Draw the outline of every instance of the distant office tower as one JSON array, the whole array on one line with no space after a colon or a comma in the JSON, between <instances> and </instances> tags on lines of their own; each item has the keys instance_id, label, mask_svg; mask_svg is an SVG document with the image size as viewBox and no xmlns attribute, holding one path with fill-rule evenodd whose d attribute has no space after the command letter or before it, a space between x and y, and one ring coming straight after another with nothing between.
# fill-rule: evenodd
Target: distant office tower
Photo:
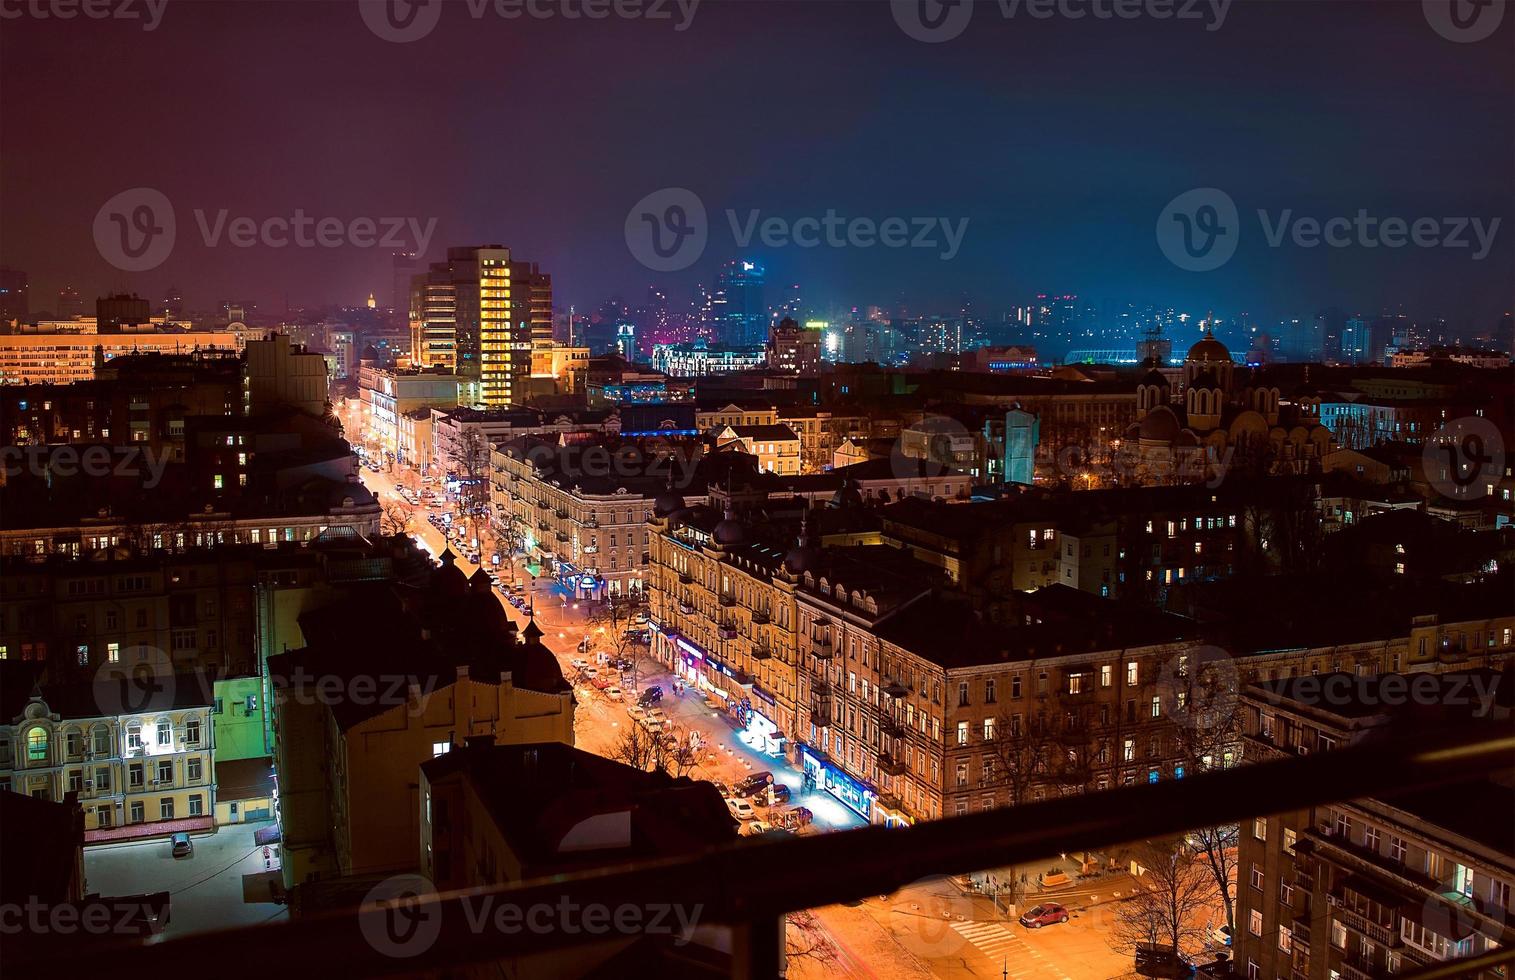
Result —
<instances>
[{"instance_id":1,"label":"distant office tower","mask_svg":"<svg viewBox=\"0 0 1515 980\"><path fill-rule=\"evenodd\" d=\"M1015 407L1007 412L1005 423L1005 482L1031 486L1034 481L1034 465L1037 446L1039 442L1039 420L1035 414Z\"/></svg>"},{"instance_id":2,"label":"distant office tower","mask_svg":"<svg viewBox=\"0 0 1515 980\"><path fill-rule=\"evenodd\" d=\"M814 320L802 327L794 319L786 318L771 330L767 350L768 365L775 370L798 374L812 374L820 369L824 323Z\"/></svg>"},{"instance_id":3,"label":"distant office tower","mask_svg":"<svg viewBox=\"0 0 1515 980\"><path fill-rule=\"evenodd\" d=\"M1331 308L1316 314L1316 334L1320 343L1320 350L1316 358L1324 363L1333 363L1341 360L1343 335L1347 318L1337 308Z\"/></svg>"},{"instance_id":4,"label":"distant office tower","mask_svg":"<svg viewBox=\"0 0 1515 980\"><path fill-rule=\"evenodd\" d=\"M399 317L410 320L412 312L410 306L414 278L425 270L417 253L405 252L391 254L392 276L392 286L390 300L391 307Z\"/></svg>"},{"instance_id":5,"label":"distant office tower","mask_svg":"<svg viewBox=\"0 0 1515 980\"><path fill-rule=\"evenodd\" d=\"M152 328L149 301L132 294L114 294L109 296L98 298L96 302L97 334L112 334Z\"/></svg>"},{"instance_id":6,"label":"distant office tower","mask_svg":"<svg viewBox=\"0 0 1515 980\"><path fill-rule=\"evenodd\" d=\"M160 314L170 320L178 320L183 318L184 312L184 301L181 291L176 287L172 286L166 291L160 307Z\"/></svg>"},{"instance_id":7,"label":"distant office tower","mask_svg":"<svg viewBox=\"0 0 1515 980\"><path fill-rule=\"evenodd\" d=\"M25 319L30 315L28 273L0 266L0 324L8 324L13 321Z\"/></svg>"},{"instance_id":8,"label":"distant office tower","mask_svg":"<svg viewBox=\"0 0 1515 980\"><path fill-rule=\"evenodd\" d=\"M1369 323L1358 315L1345 320L1342 330L1340 361L1345 364L1354 365L1366 363L1370 360L1371 341Z\"/></svg>"},{"instance_id":9,"label":"distant office tower","mask_svg":"<svg viewBox=\"0 0 1515 980\"><path fill-rule=\"evenodd\" d=\"M766 340L768 315L764 300L765 269L762 265L749 261L733 260L722 267L717 277L715 290L711 299L711 325L722 339L729 344L742 345L763 344Z\"/></svg>"},{"instance_id":10,"label":"distant office tower","mask_svg":"<svg viewBox=\"0 0 1515 980\"><path fill-rule=\"evenodd\" d=\"M78 289L68 284L59 289L57 304L57 308L54 312L57 319L65 320L84 316L86 312L85 303Z\"/></svg>"},{"instance_id":11,"label":"distant office tower","mask_svg":"<svg viewBox=\"0 0 1515 980\"><path fill-rule=\"evenodd\" d=\"M524 397L531 371L531 353L534 339L551 343L552 313L550 278L532 264L512 261L509 249L500 245L449 248L446 262L434 263L428 272L413 278L410 303L412 360L417 366L446 368L455 371L462 383L477 382L477 402L485 407L505 407Z\"/></svg>"},{"instance_id":12,"label":"distant office tower","mask_svg":"<svg viewBox=\"0 0 1515 980\"><path fill-rule=\"evenodd\" d=\"M533 346L544 348L550 346L553 341L553 312L551 276L540 271L536 263L512 262L510 268L512 284L513 307L519 310L523 299L525 306L524 310Z\"/></svg>"}]
</instances>

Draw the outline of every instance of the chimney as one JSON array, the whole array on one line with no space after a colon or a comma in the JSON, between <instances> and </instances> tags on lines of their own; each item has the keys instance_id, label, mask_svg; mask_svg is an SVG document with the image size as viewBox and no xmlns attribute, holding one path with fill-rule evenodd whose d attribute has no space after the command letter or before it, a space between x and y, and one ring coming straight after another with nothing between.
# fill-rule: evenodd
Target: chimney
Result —
<instances>
[{"instance_id":1,"label":"chimney","mask_svg":"<svg viewBox=\"0 0 1515 980\"><path fill-rule=\"evenodd\" d=\"M465 664L461 664L456 666L456 675L458 680L464 680L469 678L469 667Z\"/></svg>"}]
</instances>

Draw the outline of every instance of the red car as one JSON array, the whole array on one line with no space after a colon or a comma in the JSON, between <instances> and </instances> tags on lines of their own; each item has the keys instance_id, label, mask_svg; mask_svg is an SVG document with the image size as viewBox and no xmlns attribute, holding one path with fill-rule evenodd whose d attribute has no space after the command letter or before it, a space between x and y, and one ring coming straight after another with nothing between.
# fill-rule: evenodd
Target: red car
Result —
<instances>
[{"instance_id":1,"label":"red car","mask_svg":"<svg viewBox=\"0 0 1515 980\"><path fill-rule=\"evenodd\" d=\"M1020 923L1024 926L1030 928L1040 928L1048 924L1065 923L1069 920L1069 912L1064 906L1054 903L1045 903L1036 906L1020 917Z\"/></svg>"}]
</instances>

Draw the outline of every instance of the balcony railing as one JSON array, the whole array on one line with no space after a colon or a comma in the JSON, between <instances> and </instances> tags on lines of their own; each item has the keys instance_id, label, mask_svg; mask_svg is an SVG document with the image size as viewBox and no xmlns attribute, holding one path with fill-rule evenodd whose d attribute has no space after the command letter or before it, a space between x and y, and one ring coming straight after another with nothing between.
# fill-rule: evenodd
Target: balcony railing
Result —
<instances>
[{"instance_id":1,"label":"balcony railing","mask_svg":"<svg viewBox=\"0 0 1515 980\"><path fill-rule=\"evenodd\" d=\"M759 609L752 612L751 618L754 625L765 625L771 622L769 611Z\"/></svg>"},{"instance_id":2,"label":"balcony railing","mask_svg":"<svg viewBox=\"0 0 1515 980\"><path fill-rule=\"evenodd\" d=\"M905 763L901 760L887 753L880 752L878 756L878 767L880 771L892 776L903 775L907 770Z\"/></svg>"},{"instance_id":3,"label":"balcony railing","mask_svg":"<svg viewBox=\"0 0 1515 980\"><path fill-rule=\"evenodd\" d=\"M731 975L739 980L780 976L782 955L780 919L789 912L886 895L926 876L948 876L1045 860L1060 853L1106 848L1134 840L1172 836L1193 827L1236 823L1260 813L1292 811L1388 791L1447 785L1504 767L1515 748L1515 735L1466 729L1453 733L1428 731L1317 755L1214 770L1185 778L978 812L896 829L875 825L844 832L778 840L750 839L651 861L416 898L410 921L423 921L436 939L405 961L393 957L393 945L371 941L392 923L393 911L385 905L317 911L298 919L223 932L194 934L148 945L112 942L82 944L62 958L54 947L20 948L7 958L7 969L19 974L64 971L70 975L152 980L201 972L204 962L217 962L218 980L266 980L266 957L225 957L227 947L275 949L307 973L355 976L452 971L473 963L493 973L499 960L582 948L586 936L569 929L478 929L475 925L480 901L518 908L616 906L701 908L701 925L731 928ZM1505 947L1427 971L1399 973L1398 980L1437 980L1508 968L1515 963L1515 948Z\"/></svg>"}]
</instances>

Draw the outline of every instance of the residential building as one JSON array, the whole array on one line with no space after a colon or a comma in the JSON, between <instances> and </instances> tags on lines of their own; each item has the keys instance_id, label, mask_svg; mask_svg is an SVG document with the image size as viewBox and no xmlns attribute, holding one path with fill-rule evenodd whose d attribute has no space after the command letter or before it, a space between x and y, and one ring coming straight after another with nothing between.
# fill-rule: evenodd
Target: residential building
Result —
<instances>
[{"instance_id":1,"label":"residential building","mask_svg":"<svg viewBox=\"0 0 1515 980\"><path fill-rule=\"evenodd\" d=\"M419 766L460 742L479 735L500 743L573 742L574 695L533 622L518 637L482 569L466 580L448 553L422 588L400 590L381 582L298 617L303 643L268 661L274 679L275 751L286 885L334 877L411 871L416 868L420 817ZM335 697L319 694L318 683L329 690L335 680L347 694Z\"/></svg>"},{"instance_id":2,"label":"residential building","mask_svg":"<svg viewBox=\"0 0 1515 980\"><path fill-rule=\"evenodd\" d=\"M1246 976L1285 976L1308 980L1366 980L1454 962L1514 943L1515 832L1508 817L1515 803L1509 770L1490 772L1485 779L1263 815L1242 822L1237 857L1235 964ZM1327 673L1250 684L1240 694L1247 753L1263 760L1331 751L1366 741L1393 725L1398 729L1480 726L1507 733L1510 724L1509 673L1475 670L1433 675ZM1490 980L1504 976L1500 968L1456 974Z\"/></svg>"},{"instance_id":3,"label":"residential building","mask_svg":"<svg viewBox=\"0 0 1515 980\"><path fill-rule=\"evenodd\" d=\"M798 475L801 471L801 438L788 424L727 426L714 435L714 443L717 450L728 450L733 448L757 458L760 471L783 475Z\"/></svg>"},{"instance_id":4,"label":"residential building","mask_svg":"<svg viewBox=\"0 0 1515 980\"><path fill-rule=\"evenodd\" d=\"M94 379L100 366L121 355L153 353L176 355L213 352L237 352L241 350L241 338L229 331L192 331L164 328L155 331L112 334L96 333L94 322L87 322L79 330L33 331L0 334L0 384L66 384Z\"/></svg>"},{"instance_id":5,"label":"residential building","mask_svg":"<svg viewBox=\"0 0 1515 980\"><path fill-rule=\"evenodd\" d=\"M818 372L821 365L821 351L824 325L820 323L801 325L792 319L786 318L770 329L767 347L767 363L773 370L802 375Z\"/></svg>"},{"instance_id":6,"label":"residential building","mask_svg":"<svg viewBox=\"0 0 1515 980\"><path fill-rule=\"evenodd\" d=\"M211 720L212 695L204 675L163 672L161 664L142 655L156 685L145 695L130 682L129 662L118 671L105 671L93 682L59 684L27 682L29 664L9 664L0 707L0 792L11 791L46 800L61 801L71 794L83 808L85 845L212 829L215 803L214 750Z\"/></svg>"}]
</instances>

